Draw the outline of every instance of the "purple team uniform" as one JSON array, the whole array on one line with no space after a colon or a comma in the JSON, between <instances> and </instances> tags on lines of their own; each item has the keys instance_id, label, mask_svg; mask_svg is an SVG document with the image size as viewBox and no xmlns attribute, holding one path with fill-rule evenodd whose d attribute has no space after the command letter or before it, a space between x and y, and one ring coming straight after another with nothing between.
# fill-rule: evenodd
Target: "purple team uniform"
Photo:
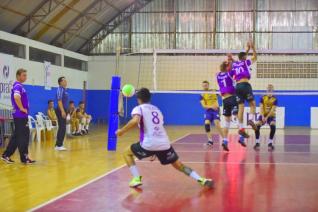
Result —
<instances>
[{"instance_id":1,"label":"purple team uniform","mask_svg":"<svg viewBox=\"0 0 318 212\"><path fill-rule=\"evenodd\" d=\"M232 77L237 81L239 81L244 78L249 79L251 78L250 69L250 67L252 63L252 61L248 59L248 60L241 61L237 61L233 62L232 66L232 70L229 72ZM236 94L237 102L240 104L245 102L246 101L250 101L254 100L254 97L250 83L246 82L240 82L242 83L237 83L236 88Z\"/></svg>"},{"instance_id":2,"label":"purple team uniform","mask_svg":"<svg viewBox=\"0 0 318 212\"><path fill-rule=\"evenodd\" d=\"M17 82L14 82L11 92L11 101L13 108L13 114L12 112L13 118L28 118L28 114L25 113L20 110L15 101L14 96L15 95L19 95L21 98L21 102L24 108L28 110L29 110L29 105L28 98L26 92L26 91L23 86L20 82L16 81Z\"/></svg>"},{"instance_id":3,"label":"purple team uniform","mask_svg":"<svg viewBox=\"0 0 318 212\"><path fill-rule=\"evenodd\" d=\"M26 91L23 86L20 82L16 81L13 85L11 92L11 101L13 108L13 113L12 113L14 120L14 131L9 143L4 153L3 152L3 157L10 157L13 155L17 148L19 149L20 157L21 162L26 163L28 159L28 151L29 137L30 133L28 123L28 114L21 111L16 103L16 101L14 98L15 95L20 97L23 108L29 111L29 104L27 95Z\"/></svg>"},{"instance_id":4,"label":"purple team uniform","mask_svg":"<svg viewBox=\"0 0 318 212\"><path fill-rule=\"evenodd\" d=\"M223 115L226 116L231 116L232 114L236 115L238 110L237 105L235 94L235 90L233 78L231 76L229 72L219 72L216 76L220 91L221 95L229 94L232 95L228 97L223 99Z\"/></svg>"}]
</instances>

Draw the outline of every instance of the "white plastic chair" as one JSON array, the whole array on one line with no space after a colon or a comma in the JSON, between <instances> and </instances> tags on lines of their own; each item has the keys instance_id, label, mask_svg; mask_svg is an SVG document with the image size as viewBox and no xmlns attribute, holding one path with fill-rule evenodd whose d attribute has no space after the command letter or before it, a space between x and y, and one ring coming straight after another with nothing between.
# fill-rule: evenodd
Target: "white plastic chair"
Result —
<instances>
[{"instance_id":1,"label":"white plastic chair","mask_svg":"<svg viewBox=\"0 0 318 212\"><path fill-rule=\"evenodd\" d=\"M30 141L34 141L36 135L37 137L37 138L38 143L41 139L41 136L38 136L37 130L38 126L38 124L36 120L31 116L29 114L28 119L28 124L30 131Z\"/></svg>"},{"instance_id":2,"label":"white plastic chair","mask_svg":"<svg viewBox=\"0 0 318 212\"><path fill-rule=\"evenodd\" d=\"M45 132L44 133L44 142L46 139L46 130L45 121L41 115L35 115L36 117L36 121L37 125L36 125L37 141L40 142L41 140L41 131Z\"/></svg>"},{"instance_id":3,"label":"white plastic chair","mask_svg":"<svg viewBox=\"0 0 318 212\"><path fill-rule=\"evenodd\" d=\"M67 114L66 120L67 124L66 125L66 134L68 135L72 135L71 129L71 125L70 120L71 119L70 114Z\"/></svg>"},{"instance_id":4,"label":"white plastic chair","mask_svg":"<svg viewBox=\"0 0 318 212\"><path fill-rule=\"evenodd\" d=\"M46 130L50 131L53 130L54 134L54 138L56 138L58 129L58 123L59 122L55 121L56 125L55 126L52 124L52 120L50 120L48 116L44 115L42 112L38 112L38 116L39 114L42 118L44 122Z\"/></svg>"}]
</instances>

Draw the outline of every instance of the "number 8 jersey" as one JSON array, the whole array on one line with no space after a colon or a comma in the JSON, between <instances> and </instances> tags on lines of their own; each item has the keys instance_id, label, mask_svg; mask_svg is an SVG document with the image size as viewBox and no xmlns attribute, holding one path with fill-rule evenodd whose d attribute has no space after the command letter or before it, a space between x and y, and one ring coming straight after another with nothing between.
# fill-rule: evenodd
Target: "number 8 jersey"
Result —
<instances>
[{"instance_id":1,"label":"number 8 jersey","mask_svg":"<svg viewBox=\"0 0 318 212\"><path fill-rule=\"evenodd\" d=\"M131 114L133 118L134 115L140 115L140 121L139 125L140 131L140 142L142 147L147 150L152 151L159 151L166 150L170 148L170 141L165 130L164 125L163 116L160 110L156 106L149 104L142 104L137 106L133 109Z\"/></svg>"}]
</instances>

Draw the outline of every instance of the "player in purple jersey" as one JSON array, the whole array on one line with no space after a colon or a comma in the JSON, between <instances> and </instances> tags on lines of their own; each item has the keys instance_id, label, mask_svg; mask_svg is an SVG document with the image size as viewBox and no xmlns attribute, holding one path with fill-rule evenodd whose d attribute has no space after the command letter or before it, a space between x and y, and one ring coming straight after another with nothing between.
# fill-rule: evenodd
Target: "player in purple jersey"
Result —
<instances>
[{"instance_id":1,"label":"player in purple jersey","mask_svg":"<svg viewBox=\"0 0 318 212\"><path fill-rule=\"evenodd\" d=\"M2 155L1 159L7 163L14 163L14 161L10 158L18 148L20 155L20 159L23 164L32 164L36 162L31 159L28 154L29 135L30 133L28 123L29 102L28 100L27 93L22 83L26 82L27 76L27 71L24 69L18 69L16 73L16 80L13 85L11 92L11 100L13 108L13 112L12 114L14 122L14 131L9 143L5 151Z\"/></svg>"},{"instance_id":2,"label":"player in purple jersey","mask_svg":"<svg viewBox=\"0 0 318 212\"><path fill-rule=\"evenodd\" d=\"M228 132L230 127L232 114L233 115L237 115L238 107L237 101L236 100L234 82L228 71L228 64L227 60L220 65L220 71L216 76L219 87L223 102L223 114L225 118L225 124L223 129L224 131L224 136L228 138ZM243 137L240 137L239 142L241 145L245 147L246 145ZM228 147L228 143L223 142L222 146L224 150L229 151Z\"/></svg>"},{"instance_id":3,"label":"player in purple jersey","mask_svg":"<svg viewBox=\"0 0 318 212\"><path fill-rule=\"evenodd\" d=\"M250 67L252 63L256 62L257 58L256 51L254 45L249 42L248 44L248 48L246 52L240 52L238 56L239 60L232 63L232 69L229 74L237 81L236 88L236 96L239 107L238 111L239 129L239 134L246 138L250 137L245 131L243 123L244 105L245 101L249 102L250 109L250 113L248 123L249 126L250 124L255 131L257 128L253 120L255 119L256 105L253 93L252 88L249 82L251 76L250 73ZM251 59L247 59L247 55L251 47L253 51L253 55Z\"/></svg>"}]
</instances>

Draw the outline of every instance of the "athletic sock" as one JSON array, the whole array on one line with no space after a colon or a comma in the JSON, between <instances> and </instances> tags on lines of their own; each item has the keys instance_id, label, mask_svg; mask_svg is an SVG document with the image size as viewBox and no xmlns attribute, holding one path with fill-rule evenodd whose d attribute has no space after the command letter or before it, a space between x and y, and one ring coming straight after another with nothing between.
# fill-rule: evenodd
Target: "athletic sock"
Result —
<instances>
[{"instance_id":1,"label":"athletic sock","mask_svg":"<svg viewBox=\"0 0 318 212\"><path fill-rule=\"evenodd\" d=\"M139 177L140 176L137 168L134 164L133 166L131 166L129 167L131 174L135 177Z\"/></svg>"},{"instance_id":2,"label":"athletic sock","mask_svg":"<svg viewBox=\"0 0 318 212\"><path fill-rule=\"evenodd\" d=\"M201 177L194 171L192 171L189 176L196 180L197 182Z\"/></svg>"},{"instance_id":3,"label":"athletic sock","mask_svg":"<svg viewBox=\"0 0 318 212\"><path fill-rule=\"evenodd\" d=\"M260 144L258 143L260 143L260 139L256 139L256 143Z\"/></svg>"},{"instance_id":4,"label":"athletic sock","mask_svg":"<svg viewBox=\"0 0 318 212\"><path fill-rule=\"evenodd\" d=\"M243 123L239 123L239 129L241 129L239 130L244 129L244 124Z\"/></svg>"},{"instance_id":5,"label":"athletic sock","mask_svg":"<svg viewBox=\"0 0 318 212\"><path fill-rule=\"evenodd\" d=\"M268 144L272 144L273 143L273 139L269 139L268 142Z\"/></svg>"}]
</instances>

